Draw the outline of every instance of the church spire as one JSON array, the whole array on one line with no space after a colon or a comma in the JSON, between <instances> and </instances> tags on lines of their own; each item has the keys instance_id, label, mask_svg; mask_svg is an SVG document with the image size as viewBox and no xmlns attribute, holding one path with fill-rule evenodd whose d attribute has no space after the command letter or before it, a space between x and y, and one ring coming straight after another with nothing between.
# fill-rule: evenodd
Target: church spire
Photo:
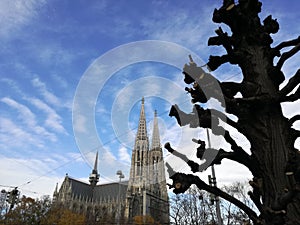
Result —
<instances>
[{"instance_id":1,"label":"church spire","mask_svg":"<svg viewBox=\"0 0 300 225\"><path fill-rule=\"evenodd\" d=\"M94 167L91 174L90 173L89 181L92 187L96 186L96 185L99 180L100 175L99 175L97 170L98 164L98 151L97 151L95 160Z\"/></svg>"},{"instance_id":2,"label":"church spire","mask_svg":"<svg viewBox=\"0 0 300 225\"><path fill-rule=\"evenodd\" d=\"M159 148L161 147L160 142L160 138L158 125L157 116L157 112L155 109L154 116L153 130L152 137L152 142L151 149Z\"/></svg>"},{"instance_id":3,"label":"church spire","mask_svg":"<svg viewBox=\"0 0 300 225\"><path fill-rule=\"evenodd\" d=\"M142 99L142 104L141 108L139 121L137 134L136 138L136 142L138 140L147 140L147 131L146 122L144 106L144 96Z\"/></svg>"}]
</instances>

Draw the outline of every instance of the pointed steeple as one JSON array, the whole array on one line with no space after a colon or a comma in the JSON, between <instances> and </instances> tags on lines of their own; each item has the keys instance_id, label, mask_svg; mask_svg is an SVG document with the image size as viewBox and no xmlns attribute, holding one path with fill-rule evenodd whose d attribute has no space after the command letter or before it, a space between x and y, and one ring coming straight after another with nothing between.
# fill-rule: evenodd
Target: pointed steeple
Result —
<instances>
[{"instance_id":1,"label":"pointed steeple","mask_svg":"<svg viewBox=\"0 0 300 225\"><path fill-rule=\"evenodd\" d=\"M153 129L152 138L152 142L151 149L161 148L160 139L158 124L157 117L157 112L155 109L154 118Z\"/></svg>"},{"instance_id":2,"label":"pointed steeple","mask_svg":"<svg viewBox=\"0 0 300 225\"><path fill-rule=\"evenodd\" d=\"M142 99L142 103L141 108L139 121L138 128L137 132L136 141L139 140L147 140L147 131L146 122L144 106L144 96Z\"/></svg>"},{"instance_id":3,"label":"pointed steeple","mask_svg":"<svg viewBox=\"0 0 300 225\"><path fill-rule=\"evenodd\" d=\"M96 186L96 185L99 180L100 175L99 175L97 170L98 164L98 151L97 151L95 160L94 167L91 174L90 173L89 181L92 187Z\"/></svg>"}]
</instances>

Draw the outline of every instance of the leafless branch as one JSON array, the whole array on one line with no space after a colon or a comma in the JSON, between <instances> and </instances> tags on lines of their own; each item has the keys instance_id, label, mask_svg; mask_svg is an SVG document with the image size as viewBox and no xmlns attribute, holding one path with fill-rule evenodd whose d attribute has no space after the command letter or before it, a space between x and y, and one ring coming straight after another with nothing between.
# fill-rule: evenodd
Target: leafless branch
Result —
<instances>
[{"instance_id":1,"label":"leafless branch","mask_svg":"<svg viewBox=\"0 0 300 225\"><path fill-rule=\"evenodd\" d=\"M284 48L286 47L295 46L299 44L300 44L300 35L298 38L291 40L283 42L278 45L273 49L275 49L279 51Z\"/></svg>"},{"instance_id":2,"label":"leafless branch","mask_svg":"<svg viewBox=\"0 0 300 225\"><path fill-rule=\"evenodd\" d=\"M289 122L290 126L292 126L294 122L297 122L295 121L300 120L300 115L296 115L294 116L291 118L290 118L288 122Z\"/></svg>"},{"instance_id":3,"label":"leafless branch","mask_svg":"<svg viewBox=\"0 0 300 225\"><path fill-rule=\"evenodd\" d=\"M207 65L211 71L214 71L215 70L220 66L225 63L230 62L230 57L229 55L217 56L212 56L212 54L209 58L209 63L208 61Z\"/></svg>"},{"instance_id":4,"label":"leafless branch","mask_svg":"<svg viewBox=\"0 0 300 225\"><path fill-rule=\"evenodd\" d=\"M228 54L232 53L232 49L233 51L230 41L231 43L230 36L229 38L227 32L224 33L221 27L220 27L215 31L218 36L214 37L210 37L208 41L208 45L223 45L223 46L226 50Z\"/></svg>"},{"instance_id":5,"label":"leafless branch","mask_svg":"<svg viewBox=\"0 0 300 225\"><path fill-rule=\"evenodd\" d=\"M280 90L280 94L281 96L285 96L291 92L300 82L300 69L298 69L294 76L291 77L286 85Z\"/></svg>"},{"instance_id":6,"label":"leafless branch","mask_svg":"<svg viewBox=\"0 0 300 225\"><path fill-rule=\"evenodd\" d=\"M300 50L300 43L298 44L289 51L288 51L284 53L283 53L278 62L276 66L276 67L281 68L282 68L283 65L285 61L291 57L295 54Z\"/></svg>"},{"instance_id":7,"label":"leafless branch","mask_svg":"<svg viewBox=\"0 0 300 225\"><path fill-rule=\"evenodd\" d=\"M299 99L300 99L300 86L299 86L295 93L292 94L284 97L281 97L281 102L293 102Z\"/></svg>"}]
</instances>

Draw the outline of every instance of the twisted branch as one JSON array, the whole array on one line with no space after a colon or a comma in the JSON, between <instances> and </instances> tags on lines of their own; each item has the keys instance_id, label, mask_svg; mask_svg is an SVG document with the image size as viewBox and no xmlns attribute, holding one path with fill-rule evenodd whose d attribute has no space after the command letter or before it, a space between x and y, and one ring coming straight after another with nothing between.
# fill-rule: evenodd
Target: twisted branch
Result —
<instances>
[{"instance_id":1,"label":"twisted branch","mask_svg":"<svg viewBox=\"0 0 300 225\"><path fill-rule=\"evenodd\" d=\"M289 51L288 51L284 53L283 53L278 62L276 66L276 67L281 68L282 68L282 67L286 60L293 56L295 54L300 50L300 43L298 44Z\"/></svg>"}]
</instances>

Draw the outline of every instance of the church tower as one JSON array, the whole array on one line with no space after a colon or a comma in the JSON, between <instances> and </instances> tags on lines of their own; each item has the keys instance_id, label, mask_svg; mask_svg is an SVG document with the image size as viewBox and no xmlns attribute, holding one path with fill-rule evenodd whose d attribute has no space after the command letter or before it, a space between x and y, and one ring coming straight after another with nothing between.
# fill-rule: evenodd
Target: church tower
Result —
<instances>
[{"instance_id":1,"label":"church tower","mask_svg":"<svg viewBox=\"0 0 300 225\"><path fill-rule=\"evenodd\" d=\"M132 153L130 175L127 192L127 206L126 213L129 220L136 216L151 216L156 221L160 222L160 224L169 224L169 208L167 191L164 167L163 155L160 141L157 117L156 111L154 117L152 140L150 149L147 132L146 119L144 105L144 97L142 99L139 122L134 147Z\"/></svg>"},{"instance_id":2,"label":"church tower","mask_svg":"<svg viewBox=\"0 0 300 225\"><path fill-rule=\"evenodd\" d=\"M134 149L132 153L131 167L130 172L129 187L132 188L131 192L136 193L141 193L141 191L149 187L147 178L148 172L148 167L147 169L148 162L149 142L147 134L146 120L144 106L144 98L142 98L142 104L140 112L140 116L139 121L137 133L136 135Z\"/></svg>"}]
</instances>

